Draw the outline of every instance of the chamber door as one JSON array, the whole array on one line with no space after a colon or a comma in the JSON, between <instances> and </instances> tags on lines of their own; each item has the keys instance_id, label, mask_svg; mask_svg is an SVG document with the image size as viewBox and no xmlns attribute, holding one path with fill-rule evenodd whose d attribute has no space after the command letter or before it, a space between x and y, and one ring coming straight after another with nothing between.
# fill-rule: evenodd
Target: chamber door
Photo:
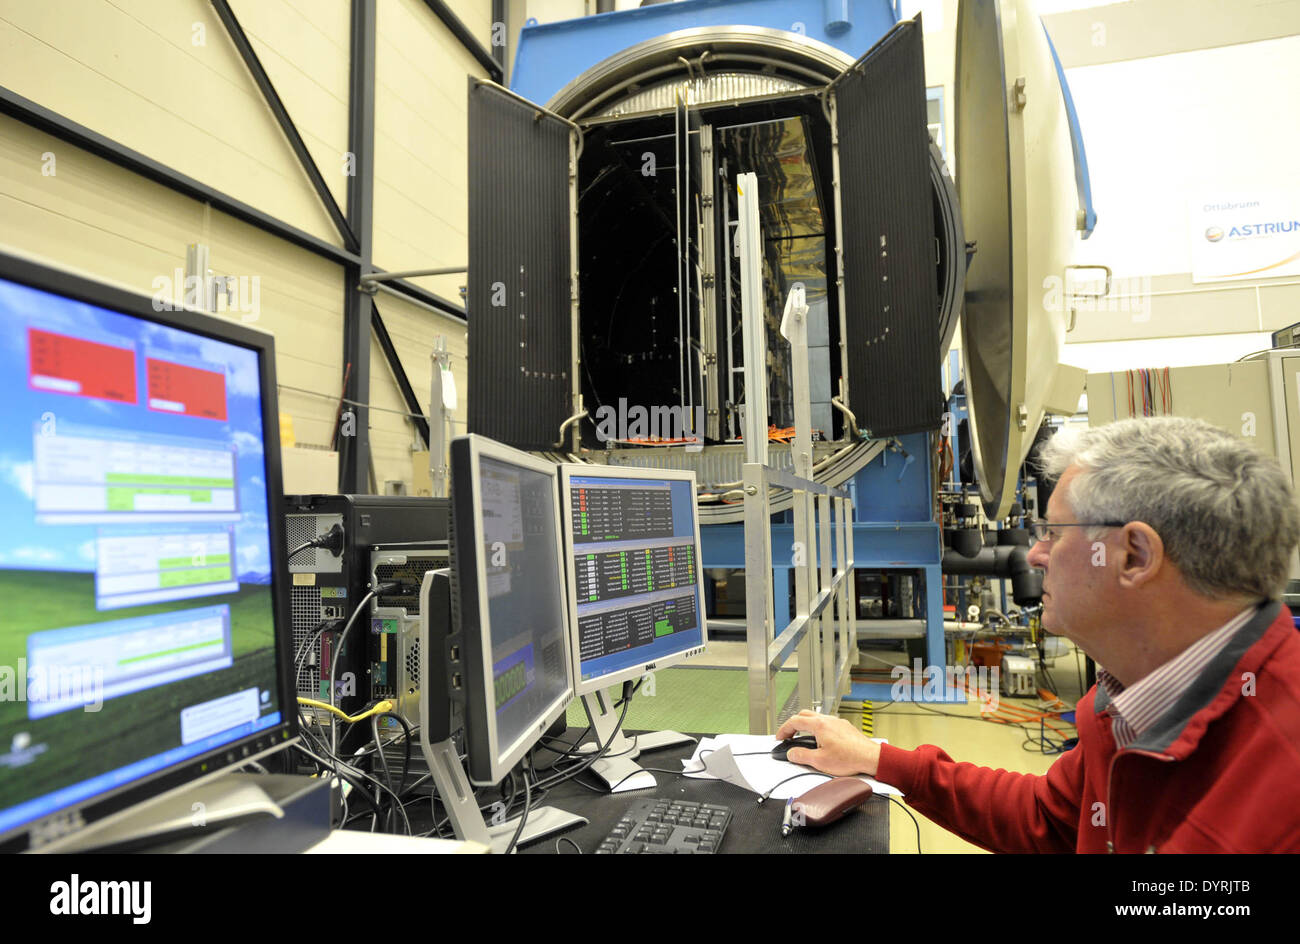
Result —
<instances>
[{"instance_id":1,"label":"chamber door","mask_svg":"<svg viewBox=\"0 0 1300 944\"><path fill-rule=\"evenodd\" d=\"M942 414L940 330L936 316L936 238L921 23L917 20L901 22L828 87L837 181L836 210L843 376L847 378L848 403L862 432L876 438L939 428Z\"/></svg>"},{"instance_id":2,"label":"chamber door","mask_svg":"<svg viewBox=\"0 0 1300 944\"><path fill-rule=\"evenodd\" d=\"M576 349L575 197L571 183L578 133L574 125L492 83L470 77L468 106L469 222L468 320L468 429L523 450L553 450L565 420L576 411Z\"/></svg>"},{"instance_id":3,"label":"chamber door","mask_svg":"<svg viewBox=\"0 0 1300 944\"><path fill-rule=\"evenodd\" d=\"M966 278L962 326L963 371L970 414L975 472L985 513L993 520L1004 518L1016 496L1020 470L1049 406L1073 410L1060 391L1069 386L1059 363L1066 325L1065 276L1076 242L1078 205L1069 113L1046 34L1029 0L962 0L958 10L955 97L957 187L967 238L975 247Z\"/></svg>"}]
</instances>

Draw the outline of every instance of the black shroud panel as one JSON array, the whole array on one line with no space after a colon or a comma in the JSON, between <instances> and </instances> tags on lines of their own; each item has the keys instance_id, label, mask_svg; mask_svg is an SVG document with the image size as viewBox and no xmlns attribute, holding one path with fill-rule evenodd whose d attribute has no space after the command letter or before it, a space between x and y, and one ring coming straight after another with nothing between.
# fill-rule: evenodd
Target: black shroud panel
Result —
<instances>
[{"instance_id":1,"label":"black shroud panel","mask_svg":"<svg viewBox=\"0 0 1300 944\"><path fill-rule=\"evenodd\" d=\"M558 118L517 100L492 85L470 78L468 116L469 209L468 334L468 430L523 450L551 450L563 423L571 414L570 230L571 224L568 172L571 128Z\"/></svg>"},{"instance_id":2,"label":"black shroud panel","mask_svg":"<svg viewBox=\"0 0 1300 944\"><path fill-rule=\"evenodd\" d=\"M939 428L943 411L936 292L936 244L930 167L922 31L919 19L898 24L834 84L838 124L845 293L845 324L850 404L860 428L876 438Z\"/></svg>"}]
</instances>

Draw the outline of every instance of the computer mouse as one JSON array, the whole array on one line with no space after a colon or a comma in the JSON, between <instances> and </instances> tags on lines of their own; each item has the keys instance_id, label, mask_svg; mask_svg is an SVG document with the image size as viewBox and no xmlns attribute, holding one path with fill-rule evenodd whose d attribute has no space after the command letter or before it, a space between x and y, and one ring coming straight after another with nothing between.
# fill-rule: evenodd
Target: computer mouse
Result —
<instances>
[{"instance_id":1,"label":"computer mouse","mask_svg":"<svg viewBox=\"0 0 1300 944\"><path fill-rule=\"evenodd\" d=\"M772 750L771 754L773 758L783 761L787 760L787 754L791 748L799 748L816 749L818 745L815 736L809 735L801 735L781 742Z\"/></svg>"}]
</instances>

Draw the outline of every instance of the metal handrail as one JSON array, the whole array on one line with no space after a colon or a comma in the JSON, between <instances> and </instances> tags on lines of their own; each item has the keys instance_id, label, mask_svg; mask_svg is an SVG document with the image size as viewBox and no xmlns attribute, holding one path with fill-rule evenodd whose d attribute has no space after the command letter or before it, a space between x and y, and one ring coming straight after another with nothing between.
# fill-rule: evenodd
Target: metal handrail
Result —
<instances>
[{"instance_id":1,"label":"metal handrail","mask_svg":"<svg viewBox=\"0 0 1300 944\"><path fill-rule=\"evenodd\" d=\"M801 707L814 707L825 713L833 713L841 696L848 690L850 670L856 663L856 615L850 606L849 581L855 562L850 556L852 545L852 497L843 489L831 489L758 463L746 463L745 470L747 660L749 671L749 726L751 733L773 733L780 707L775 700L775 675L797 650L799 657L799 700ZM816 515L807 515L807 502L794 501L796 547L791 567L796 588L797 612L788 622L776 622L772 582L756 576L771 574L773 560L770 536L770 499L768 487L779 476L781 486L806 495L818 494Z\"/></svg>"},{"instance_id":2,"label":"metal handrail","mask_svg":"<svg viewBox=\"0 0 1300 944\"><path fill-rule=\"evenodd\" d=\"M848 577L852 572L852 498L849 491L814 481L805 285L796 282L789 290L781 323L781 334L790 342L795 435L792 444L793 471L767 465L767 420L766 333L760 266L762 246L759 228L756 174L748 173L737 176L738 213L736 242L740 263L747 410L745 420L746 462L743 467L749 727L752 733L772 733L776 727L775 674L796 651L799 656L798 702L831 714L848 688L849 672L857 660L855 615L849 606ZM796 616L778 626L774 612L771 533L771 488L793 491L794 546L791 550L796 602ZM838 614L827 613L833 600ZM832 531L836 555L832 565Z\"/></svg>"}]
</instances>

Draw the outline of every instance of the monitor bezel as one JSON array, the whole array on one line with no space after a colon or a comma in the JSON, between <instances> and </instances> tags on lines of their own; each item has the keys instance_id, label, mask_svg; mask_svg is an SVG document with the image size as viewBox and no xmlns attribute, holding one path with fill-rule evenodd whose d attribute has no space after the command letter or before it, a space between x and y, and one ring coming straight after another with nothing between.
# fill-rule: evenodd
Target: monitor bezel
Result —
<instances>
[{"instance_id":1,"label":"monitor bezel","mask_svg":"<svg viewBox=\"0 0 1300 944\"><path fill-rule=\"evenodd\" d=\"M259 382L262 393L262 425L271 563L271 578L278 692L282 718L277 725L226 743L201 755L63 807L0 833L0 852L62 846L85 838L142 807L296 743L299 737L296 692L291 684L292 640L287 573L285 529L274 340L270 333L187 308L158 309L151 297L37 261L0 251L0 279L122 314L252 350L258 357Z\"/></svg>"},{"instance_id":2,"label":"monitor bezel","mask_svg":"<svg viewBox=\"0 0 1300 944\"><path fill-rule=\"evenodd\" d=\"M452 524L453 539L451 552L454 631L461 634L465 675L461 691L465 696L464 715L470 781L480 785L499 784L565 712L574 695L574 679L572 666L570 612L563 578L564 545L557 465L475 433L454 439L450 445ZM486 567L481 565L485 539L482 515L480 471L483 458L537 472L550 477L556 525L555 532L557 571L555 576L560 585L562 634L566 680L565 689L518 739L507 745L500 745L496 722L493 693L491 638ZM469 628L477 627L477 640Z\"/></svg>"},{"instance_id":3,"label":"monitor bezel","mask_svg":"<svg viewBox=\"0 0 1300 944\"><path fill-rule=\"evenodd\" d=\"M570 627L570 650L573 663L572 674L576 696L581 697L621 683L641 678L648 672L674 666L707 652L707 615L704 604L702 555L698 503L693 500L692 509L696 572L696 604L700 622L701 644L651 660L646 660L630 667L585 680L582 676L574 562L570 482L572 477L603 477L628 480L665 480L690 481L692 496L696 495L697 479L694 470L683 470L603 465L582 463L565 463L560 465L564 538L567 551L565 565Z\"/></svg>"}]
</instances>

